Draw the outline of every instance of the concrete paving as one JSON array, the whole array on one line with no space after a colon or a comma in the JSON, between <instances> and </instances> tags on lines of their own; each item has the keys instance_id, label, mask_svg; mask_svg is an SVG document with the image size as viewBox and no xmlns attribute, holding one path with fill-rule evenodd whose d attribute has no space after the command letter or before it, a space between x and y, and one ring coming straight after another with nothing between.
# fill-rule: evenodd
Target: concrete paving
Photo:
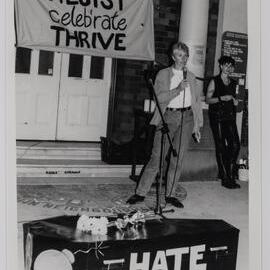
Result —
<instances>
[{"instance_id":1,"label":"concrete paving","mask_svg":"<svg viewBox=\"0 0 270 270\"><path fill-rule=\"evenodd\" d=\"M229 190L222 187L218 181L213 181L209 182L205 181L193 181L191 182L183 182L182 185L187 191L187 197L184 203L184 209L175 209L175 213L165 214L169 218L179 218L183 219L187 218L210 219L222 219L239 229L240 231L237 261L237 266L236 270L248 270L248 249L249 238L248 219L248 182L240 182L241 186L241 189ZM24 270L23 253L23 235L22 226L24 222L42 218L50 217L56 214L50 209L43 209L31 207L31 208L24 204L18 203L18 261L19 263L18 270ZM135 184L130 180L126 178L108 179L105 178L97 181L103 181L104 184L114 181L117 183L121 183L130 185L129 191L125 196L131 195ZM80 184L91 185L87 180L83 181L81 179ZM72 181L68 181L64 183L68 185L72 184ZM92 179L91 181L96 181Z\"/></svg>"}]
</instances>

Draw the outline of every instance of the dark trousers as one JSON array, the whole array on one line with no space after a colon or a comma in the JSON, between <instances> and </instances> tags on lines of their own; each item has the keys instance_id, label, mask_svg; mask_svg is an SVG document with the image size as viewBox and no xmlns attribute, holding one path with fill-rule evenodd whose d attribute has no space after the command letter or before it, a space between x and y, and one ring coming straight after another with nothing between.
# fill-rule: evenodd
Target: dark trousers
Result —
<instances>
[{"instance_id":1,"label":"dark trousers","mask_svg":"<svg viewBox=\"0 0 270 270\"><path fill-rule=\"evenodd\" d=\"M216 157L218 168L219 173L218 177L224 180L235 180L237 172L237 167L236 163L240 149L240 144L239 137L235 120L216 121L210 114L209 118L212 131L215 143Z\"/></svg>"}]
</instances>

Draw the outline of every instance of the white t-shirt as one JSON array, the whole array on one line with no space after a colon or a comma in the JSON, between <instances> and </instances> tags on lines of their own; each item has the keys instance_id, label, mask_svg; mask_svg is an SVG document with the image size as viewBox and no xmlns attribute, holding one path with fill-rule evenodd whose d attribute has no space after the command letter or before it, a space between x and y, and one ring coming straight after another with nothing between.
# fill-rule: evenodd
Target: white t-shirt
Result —
<instances>
[{"instance_id":1,"label":"white t-shirt","mask_svg":"<svg viewBox=\"0 0 270 270\"><path fill-rule=\"evenodd\" d=\"M167 107L170 108L183 108L191 106L191 97L190 86L189 86L187 87L186 87L185 91L181 91L180 94L170 101L170 102ZM177 87L179 84L183 79L183 71L172 68L173 73L173 77L171 78L170 89L171 90ZM183 102L184 96L185 94L185 102Z\"/></svg>"}]
</instances>

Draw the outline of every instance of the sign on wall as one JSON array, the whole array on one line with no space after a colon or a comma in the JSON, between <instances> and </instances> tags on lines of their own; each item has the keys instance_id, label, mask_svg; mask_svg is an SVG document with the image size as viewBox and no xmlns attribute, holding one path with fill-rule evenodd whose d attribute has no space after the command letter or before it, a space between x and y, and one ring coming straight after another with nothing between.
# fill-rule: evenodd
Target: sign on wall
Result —
<instances>
[{"instance_id":1,"label":"sign on wall","mask_svg":"<svg viewBox=\"0 0 270 270\"><path fill-rule=\"evenodd\" d=\"M17 46L39 49L99 56L118 58L136 59L145 60L154 60L153 4L152 0L15 0L17 42Z\"/></svg>"},{"instance_id":2,"label":"sign on wall","mask_svg":"<svg viewBox=\"0 0 270 270\"><path fill-rule=\"evenodd\" d=\"M232 57L235 61L235 69L233 74L232 75L235 79L239 79L239 84L241 85L245 85L245 80L247 69L248 44L248 38L247 34L242 33L232 32L227 31L223 33L222 40L222 55L224 55Z\"/></svg>"},{"instance_id":3,"label":"sign on wall","mask_svg":"<svg viewBox=\"0 0 270 270\"><path fill-rule=\"evenodd\" d=\"M231 76L236 80L238 84L237 89L237 98L239 102L237 108L237 112L242 112L244 107L244 101L246 94L245 95L246 83L247 66L248 48L248 38L247 34L227 31L223 33L222 40L222 55L231 56L235 61L235 69Z\"/></svg>"}]
</instances>

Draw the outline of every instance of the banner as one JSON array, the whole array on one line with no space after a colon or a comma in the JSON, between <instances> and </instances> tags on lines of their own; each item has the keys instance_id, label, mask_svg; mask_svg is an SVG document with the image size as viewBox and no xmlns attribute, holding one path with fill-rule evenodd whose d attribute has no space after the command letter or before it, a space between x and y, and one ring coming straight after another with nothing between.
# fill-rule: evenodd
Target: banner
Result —
<instances>
[{"instance_id":1,"label":"banner","mask_svg":"<svg viewBox=\"0 0 270 270\"><path fill-rule=\"evenodd\" d=\"M153 17L153 4L152 0L15 0L15 9L17 40L17 46L35 49L40 49L53 51L119 58L146 60L154 60L154 40Z\"/></svg>"}]
</instances>

